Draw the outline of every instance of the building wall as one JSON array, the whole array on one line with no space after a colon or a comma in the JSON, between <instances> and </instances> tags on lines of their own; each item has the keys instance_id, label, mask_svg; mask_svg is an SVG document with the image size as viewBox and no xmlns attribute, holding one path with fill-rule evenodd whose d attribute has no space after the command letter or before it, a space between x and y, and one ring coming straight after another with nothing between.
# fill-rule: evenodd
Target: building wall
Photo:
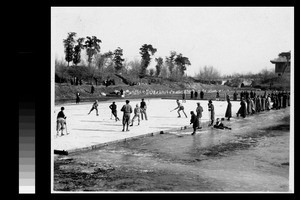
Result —
<instances>
[{"instance_id":1,"label":"building wall","mask_svg":"<svg viewBox=\"0 0 300 200\"><path fill-rule=\"evenodd\" d=\"M285 63L276 63L275 66L275 73L279 75L280 73L280 76L283 72L285 65ZM290 73L290 65L287 67L286 68L284 72L285 73Z\"/></svg>"}]
</instances>

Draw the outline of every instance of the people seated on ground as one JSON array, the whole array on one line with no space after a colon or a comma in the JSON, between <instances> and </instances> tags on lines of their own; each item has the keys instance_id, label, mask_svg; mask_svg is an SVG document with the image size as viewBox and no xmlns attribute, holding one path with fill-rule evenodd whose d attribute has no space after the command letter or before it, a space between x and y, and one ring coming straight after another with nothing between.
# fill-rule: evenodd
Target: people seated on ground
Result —
<instances>
[{"instance_id":1,"label":"people seated on ground","mask_svg":"<svg viewBox=\"0 0 300 200\"><path fill-rule=\"evenodd\" d=\"M221 121L220 121L219 117L218 119L217 117L215 125L212 127L219 129L227 129L231 130L231 128L226 126L222 123L223 120L224 122L224 118L221 118Z\"/></svg>"}]
</instances>

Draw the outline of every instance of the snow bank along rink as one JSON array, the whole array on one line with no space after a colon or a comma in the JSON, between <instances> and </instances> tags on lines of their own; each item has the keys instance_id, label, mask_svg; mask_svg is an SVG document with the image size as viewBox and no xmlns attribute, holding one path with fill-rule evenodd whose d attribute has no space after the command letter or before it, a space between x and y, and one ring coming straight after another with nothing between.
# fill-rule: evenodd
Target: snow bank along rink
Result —
<instances>
[{"instance_id":1,"label":"snow bank along rink","mask_svg":"<svg viewBox=\"0 0 300 200\"><path fill-rule=\"evenodd\" d=\"M197 106L197 102L199 102L203 108L201 122L205 122L209 121L208 100L187 100L183 104L185 112L188 116L187 119L181 111L181 118L178 118L177 110L169 112L178 106L175 99L145 99L147 106L147 114L148 120L141 120L139 127L137 119L135 119L133 127L129 127L129 131L122 132L122 120L123 112L119 111L124 104L126 99L119 99L103 102L98 102L99 106L98 105L99 116L96 116L96 110L93 110L89 116L88 113L92 106L93 102L86 102L77 104L71 103L55 106L51 117L52 123L51 122L52 143L51 141L52 150L65 150L71 152L94 148L98 145L105 144L111 142L120 141L129 138L144 135L175 129L179 130L185 126L190 126L190 111L195 111ZM67 117L67 130L70 134L62 136L56 137L56 117L61 107L65 108L64 112ZM224 118L227 106L227 101L213 101L215 108L215 118ZM117 113L120 120L116 122L108 106L114 101L117 106ZM232 116L235 117L240 105L240 101L231 101L232 105ZM136 103L140 105L141 99L134 99L129 102L133 109L136 107ZM201 129L196 132L201 134ZM130 119L134 116L133 112Z\"/></svg>"}]
</instances>

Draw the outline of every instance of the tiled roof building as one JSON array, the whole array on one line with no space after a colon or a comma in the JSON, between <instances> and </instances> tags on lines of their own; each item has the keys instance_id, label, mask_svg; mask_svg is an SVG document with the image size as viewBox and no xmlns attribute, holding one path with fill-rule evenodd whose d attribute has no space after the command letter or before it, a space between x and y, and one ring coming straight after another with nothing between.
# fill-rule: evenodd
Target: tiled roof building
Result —
<instances>
[{"instance_id":1,"label":"tiled roof building","mask_svg":"<svg viewBox=\"0 0 300 200\"><path fill-rule=\"evenodd\" d=\"M279 76L283 75L284 74L290 74L290 58L291 52L283 52L279 54L279 57L269 61L273 64L275 64L275 73Z\"/></svg>"}]
</instances>

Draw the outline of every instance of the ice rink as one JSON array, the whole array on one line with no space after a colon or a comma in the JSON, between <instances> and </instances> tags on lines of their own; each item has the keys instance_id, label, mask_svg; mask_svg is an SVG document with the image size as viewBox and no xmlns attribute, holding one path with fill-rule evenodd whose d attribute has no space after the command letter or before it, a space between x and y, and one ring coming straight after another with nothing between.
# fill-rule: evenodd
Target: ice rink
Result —
<instances>
[{"instance_id":1,"label":"ice rink","mask_svg":"<svg viewBox=\"0 0 300 200\"><path fill-rule=\"evenodd\" d=\"M178 118L177 110L170 112L172 110L177 107L176 100L160 99L146 99L148 120L141 120L139 127L136 119L133 126L129 127L129 131L122 132L122 118L123 112L119 111L124 104L126 99L119 99L115 101L117 106L118 116L121 121L116 122L112 116L109 107L112 101L99 102L98 110L100 115L96 117L96 112L94 109L89 116L88 114L94 102L77 104L72 103L55 106L52 110L51 122L52 144L51 143L52 149L61 150L74 151L115 141L123 140L126 138L134 137L167 130L178 129L185 126L189 126L190 122L190 110L195 112L198 101L203 108L203 114L201 122L206 122L209 120L208 105L208 100L187 100L183 104L185 112L188 116L187 119L181 111L181 118ZM62 106L65 108L64 112L67 117L67 130L70 134L62 136L56 137L56 116ZM220 118L224 117L227 106L227 101L213 101L215 108L215 118ZM232 101L232 116L235 117L240 105L240 101ZM130 104L134 110L136 104L140 104L141 100L130 100ZM131 119L134 115L132 112Z\"/></svg>"}]
</instances>

